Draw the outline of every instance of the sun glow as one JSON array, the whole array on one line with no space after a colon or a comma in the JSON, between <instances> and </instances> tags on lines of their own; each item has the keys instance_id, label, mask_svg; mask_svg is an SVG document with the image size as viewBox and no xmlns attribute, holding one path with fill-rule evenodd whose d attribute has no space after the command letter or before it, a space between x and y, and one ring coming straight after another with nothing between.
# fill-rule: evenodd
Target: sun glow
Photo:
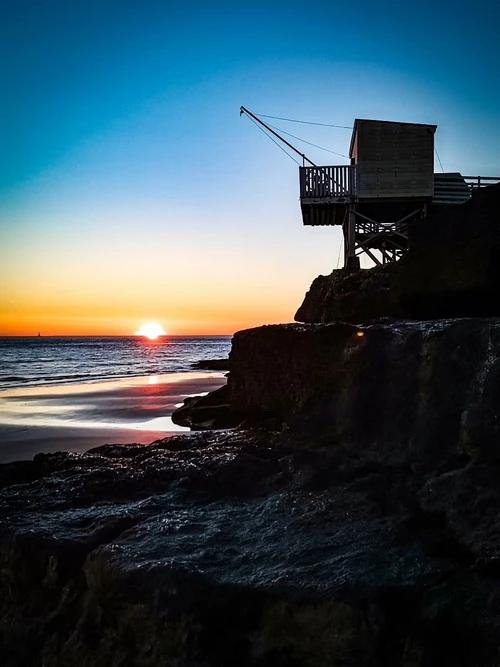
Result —
<instances>
[{"instance_id":1,"label":"sun glow","mask_svg":"<svg viewBox=\"0 0 500 667\"><path fill-rule=\"evenodd\" d=\"M136 333L136 335L143 336L151 340L156 340L158 337L166 335L166 333L161 325L155 322L147 322L142 324Z\"/></svg>"}]
</instances>

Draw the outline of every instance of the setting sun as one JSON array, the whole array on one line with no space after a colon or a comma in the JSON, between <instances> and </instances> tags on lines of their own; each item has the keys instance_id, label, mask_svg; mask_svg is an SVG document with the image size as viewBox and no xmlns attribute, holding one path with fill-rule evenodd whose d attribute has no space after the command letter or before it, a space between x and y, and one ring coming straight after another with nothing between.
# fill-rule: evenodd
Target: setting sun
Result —
<instances>
[{"instance_id":1,"label":"setting sun","mask_svg":"<svg viewBox=\"0 0 500 667\"><path fill-rule=\"evenodd\" d=\"M155 322L147 322L142 324L136 334L137 335L143 336L153 340L157 339L160 336L166 335L166 333L161 325Z\"/></svg>"}]
</instances>

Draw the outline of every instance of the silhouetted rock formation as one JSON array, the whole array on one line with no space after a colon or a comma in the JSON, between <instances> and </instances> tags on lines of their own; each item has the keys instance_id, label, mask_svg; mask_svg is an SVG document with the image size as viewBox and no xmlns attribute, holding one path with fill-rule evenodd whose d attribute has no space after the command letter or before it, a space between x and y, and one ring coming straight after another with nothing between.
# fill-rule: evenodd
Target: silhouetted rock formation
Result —
<instances>
[{"instance_id":1,"label":"silhouetted rock formation","mask_svg":"<svg viewBox=\"0 0 500 667\"><path fill-rule=\"evenodd\" d=\"M342 269L333 271L329 276L320 275L313 282L295 316L296 321L306 323L328 323L336 321L352 322L357 323L382 317L403 317L407 315L398 302L395 294L391 289L391 278L390 271L392 267L385 266L366 270L362 270L353 272Z\"/></svg>"},{"instance_id":2,"label":"silhouetted rock formation","mask_svg":"<svg viewBox=\"0 0 500 667\"><path fill-rule=\"evenodd\" d=\"M463 454L483 460L495 460L500 456L498 411L500 404L500 319L461 319L436 321L381 323L359 327L343 323L324 325L274 325L239 332L234 336L231 354L232 372L228 382L233 408L252 415L271 416L282 419L296 432L315 440L342 443L342 449L376 460L393 456L398 463L439 468L441 459Z\"/></svg>"},{"instance_id":3,"label":"silhouetted rock formation","mask_svg":"<svg viewBox=\"0 0 500 667\"><path fill-rule=\"evenodd\" d=\"M333 443L322 446L286 435L248 432L173 438L152 446L102 447L83 456L69 454L37 456L28 477L38 481L7 488L2 492L2 657L5 665L102 664L118 665L123 654L132 665L184 664L196 666L271 665L418 665L441 666L444 654L457 665L490 665L500 629L500 587L497 580L498 534L495 518L499 511L498 469L443 455L440 473L412 469L380 451L377 462Z\"/></svg>"},{"instance_id":4,"label":"silhouetted rock formation","mask_svg":"<svg viewBox=\"0 0 500 667\"><path fill-rule=\"evenodd\" d=\"M229 391L227 385L224 386L203 396L189 397L184 400L184 404L172 413L171 419L175 424L197 430L232 428L240 425L245 419L245 415L233 409L230 403Z\"/></svg>"},{"instance_id":5,"label":"silhouetted rock formation","mask_svg":"<svg viewBox=\"0 0 500 667\"><path fill-rule=\"evenodd\" d=\"M425 219L411 224L409 234L410 253L396 264L352 273L343 270L335 271L329 276L320 276L314 280L295 316L296 321L310 323L323 323L341 320L358 323L374 318L387 317L423 319L453 317L487 317L500 316L500 303L498 296L500 289L500 184L476 192L468 203L439 210Z\"/></svg>"}]
</instances>

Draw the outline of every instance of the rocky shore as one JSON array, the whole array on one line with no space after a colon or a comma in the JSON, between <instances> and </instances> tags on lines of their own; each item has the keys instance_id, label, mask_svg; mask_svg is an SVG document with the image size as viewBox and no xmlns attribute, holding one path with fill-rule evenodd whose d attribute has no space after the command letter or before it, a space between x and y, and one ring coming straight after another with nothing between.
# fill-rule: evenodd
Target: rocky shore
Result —
<instances>
[{"instance_id":1,"label":"rocky shore","mask_svg":"<svg viewBox=\"0 0 500 667\"><path fill-rule=\"evenodd\" d=\"M355 274L335 273L314 284L297 316L308 323L267 326L234 335L227 388L185 406L179 418L204 429L231 426L231 430L206 430L163 440L150 445L103 446L82 454L48 454L0 467L1 647L3 664L14 666L57 665L241 667L500 667L500 340L500 308L490 300L500 286L497 269L500 189L491 187L431 224L442 225L437 236L415 229L411 254L396 265ZM431 282L431 265L438 256L442 273ZM423 269L417 276L415 255Z\"/></svg>"}]
</instances>

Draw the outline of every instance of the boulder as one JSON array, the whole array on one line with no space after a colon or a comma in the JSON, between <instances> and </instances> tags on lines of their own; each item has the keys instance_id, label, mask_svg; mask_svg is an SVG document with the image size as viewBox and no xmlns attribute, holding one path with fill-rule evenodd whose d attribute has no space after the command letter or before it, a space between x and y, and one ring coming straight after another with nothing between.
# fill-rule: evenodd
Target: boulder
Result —
<instances>
[{"instance_id":1,"label":"boulder","mask_svg":"<svg viewBox=\"0 0 500 667\"><path fill-rule=\"evenodd\" d=\"M228 383L232 406L241 412L283 419L288 426L320 441L339 442L345 450L351 448L376 460L382 456L422 468L439 466L442 457L467 455L477 460L499 460L500 342L500 319L461 319L419 322L381 322L360 327L343 323L323 325L272 325L235 333L231 355L232 372Z\"/></svg>"},{"instance_id":2,"label":"boulder","mask_svg":"<svg viewBox=\"0 0 500 667\"><path fill-rule=\"evenodd\" d=\"M218 389L201 396L191 397L186 398L183 405L172 413L171 418L175 424L197 430L232 428L239 426L245 420L245 415L232 408L229 401L229 391L226 384Z\"/></svg>"},{"instance_id":3,"label":"boulder","mask_svg":"<svg viewBox=\"0 0 500 667\"><path fill-rule=\"evenodd\" d=\"M313 282L294 318L297 322L310 323L325 323L337 321L354 322L361 322L382 317L402 317L407 316L407 312L402 309L398 302L395 294L391 289L391 278L389 265L370 269L362 269L355 272L343 269L333 271L329 276L320 275Z\"/></svg>"}]
</instances>

